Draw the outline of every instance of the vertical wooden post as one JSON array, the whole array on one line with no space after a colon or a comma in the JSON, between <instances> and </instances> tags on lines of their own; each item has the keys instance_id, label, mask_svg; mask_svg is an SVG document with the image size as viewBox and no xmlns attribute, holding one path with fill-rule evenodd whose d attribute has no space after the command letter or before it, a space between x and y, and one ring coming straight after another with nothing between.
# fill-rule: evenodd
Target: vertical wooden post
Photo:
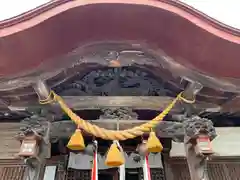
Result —
<instances>
[{"instance_id":1,"label":"vertical wooden post","mask_svg":"<svg viewBox=\"0 0 240 180\"><path fill-rule=\"evenodd\" d=\"M164 171L165 177L166 180L174 180L174 176L171 166L169 159L170 161L169 153L162 153L162 159Z\"/></svg>"},{"instance_id":2,"label":"vertical wooden post","mask_svg":"<svg viewBox=\"0 0 240 180\"><path fill-rule=\"evenodd\" d=\"M41 172L42 172L45 166L46 162L46 158L48 158L50 154L49 153L50 149L49 142L49 134L50 126L48 126L48 130L46 132L45 136L43 138L42 142L40 144L40 152L37 158L38 159L25 159L25 163L28 165L28 169L26 174L26 180L39 180L41 176Z\"/></svg>"},{"instance_id":3,"label":"vertical wooden post","mask_svg":"<svg viewBox=\"0 0 240 180\"><path fill-rule=\"evenodd\" d=\"M119 180L119 173L117 168L113 173L113 180Z\"/></svg>"},{"instance_id":4,"label":"vertical wooden post","mask_svg":"<svg viewBox=\"0 0 240 180\"><path fill-rule=\"evenodd\" d=\"M41 171L42 172L45 165L45 163L38 163L38 165L33 168L29 167L27 168L26 179L27 180L40 180L41 175Z\"/></svg>"},{"instance_id":5,"label":"vertical wooden post","mask_svg":"<svg viewBox=\"0 0 240 180\"><path fill-rule=\"evenodd\" d=\"M185 149L187 160L187 162L190 174L191 180L208 180L208 177L206 173L205 175L206 159L207 161L206 156L199 154L197 154L196 149L196 139L195 135L197 135L198 131L198 126L194 126L196 125L190 121L185 123L185 134L184 141ZM191 100L195 99L195 97L197 94L203 87L200 83L196 82L192 82L187 87L182 95L185 99ZM190 118L190 120L194 111L193 112L193 108L192 104L184 103L186 110L186 116ZM196 118L196 120L200 120L201 122L201 118ZM192 123L191 127L188 123Z\"/></svg>"},{"instance_id":6,"label":"vertical wooden post","mask_svg":"<svg viewBox=\"0 0 240 180\"><path fill-rule=\"evenodd\" d=\"M189 142L187 137L186 139L185 137L185 143L184 141L186 155L187 159L187 162L190 174L191 180L209 180L208 177L207 173L206 173L205 169L207 165L206 163L207 161L207 156L200 155L196 154L195 147L195 145Z\"/></svg>"},{"instance_id":7,"label":"vertical wooden post","mask_svg":"<svg viewBox=\"0 0 240 180\"><path fill-rule=\"evenodd\" d=\"M46 127L46 129L43 136L41 141L39 145L39 154L35 157L37 158L27 158L26 157L25 162L28 166L27 175L26 176L26 180L40 180L46 163L46 158L50 158L51 154L51 149L50 136L50 132L51 124L48 120Z\"/></svg>"},{"instance_id":8,"label":"vertical wooden post","mask_svg":"<svg viewBox=\"0 0 240 180\"><path fill-rule=\"evenodd\" d=\"M211 146L211 142L210 141L214 139L216 136L216 132L212 122L210 120L196 116L193 116L188 118L188 119L184 121L184 127L185 133L184 142L187 161L191 177L192 180L208 180L207 167L207 163L208 157L214 153Z\"/></svg>"}]
</instances>

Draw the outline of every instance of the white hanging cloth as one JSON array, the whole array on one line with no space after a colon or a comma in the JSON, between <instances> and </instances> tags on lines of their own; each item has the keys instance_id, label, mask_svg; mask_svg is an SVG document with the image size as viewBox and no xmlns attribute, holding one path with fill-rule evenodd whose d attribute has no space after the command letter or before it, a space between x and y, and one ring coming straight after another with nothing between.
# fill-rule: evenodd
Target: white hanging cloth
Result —
<instances>
[{"instance_id":1,"label":"white hanging cloth","mask_svg":"<svg viewBox=\"0 0 240 180\"><path fill-rule=\"evenodd\" d=\"M92 180L98 180L98 160L97 145L97 141L94 141L95 149L93 160L92 168L91 179Z\"/></svg>"},{"instance_id":2,"label":"white hanging cloth","mask_svg":"<svg viewBox=\"0 0 240 180\"><path fill-rule=\"evenodd\" d=\"M124 164L120 166L119 169L119 180L125 180L125 164ZM116 142L118 147L121 152L121 154L122 152L124 156L125 155L123 149L118 141L114 141Z\"/></svg>"},{"instance_id":3,"label":"white hanging cloth","mask_svg":"<svg viewBox=\"0 0 240 180\"><path fill-rule=\"evenodd\" d=\"M144 180L151 180L151 173L149 163L148 154L146 154L143 161L143 172Z\"/></svg>"}]
</instances>

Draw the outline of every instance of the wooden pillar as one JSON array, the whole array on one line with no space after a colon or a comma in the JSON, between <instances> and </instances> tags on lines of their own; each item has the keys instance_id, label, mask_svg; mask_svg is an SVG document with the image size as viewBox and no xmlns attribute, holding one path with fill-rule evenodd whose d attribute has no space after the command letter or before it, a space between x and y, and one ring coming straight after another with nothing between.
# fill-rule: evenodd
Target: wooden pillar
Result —
<instances>
[{"instance_id":1,"label":"wooden pillar","mask_svg":"<svg viewBox=\"0 0 240 180\"><path fill-rule=\"evenodd\" d=\"M113 171L113 180L119 180L119 173L117 168L114 173Z\"/></svg>"},{"instance_id":2,"label":"wooden pillar","mask_svg":"<svg viewBox=\"0 0 240 180\"><path fill-rule=\"evenodd\" d=\"M184 126L185 132L184 143L187 160L188 165L190 174L192 180L208 180L207 165L207 161L209 156L213 153L210 142L212 140L216 137L216 132L211 121L207 119L198 117L199 116L193 116L184 121Z\"/></svg>"},{"instance_id":3,"label":"wooden pillar","mask_svg":"<svg viewBox=\"0 0 240 180\"><path fill-rule=\"evenodd\" d=\"M40 180L42 175L42 173L44 169L45 163L41 163L41 164L39 163L38 165L33 168L29 167L27 167L26 174L26 180Z\"/></svg>"},{"instance_id":4,"label":"wooden pillar","mask_svg":"<svg viewBox=\"0 0 240 180\"><path fill-rule=\"evenodd\" d=\"M186 152L187 162L190 174L191 180L209 180L206 169L207 167L207 156L203 156L196 154L195 149L195 145L191 144L192 143L185 142L185 150Z\"/></svg>"},{"instance_id":5,"label":"wooden pillar","mask_svg":"<svg viewBox=\"0 0 240 180\"><path fill-rule=\"evenodd\" d=\"M165 177L166 180L174 180L174 175L171 167L169 153L162 153L162 159L164 171Z\"/></svg>"},{"instance_id":6,"label":"wooden pillar","mask_svg":"<svg viewBox=\"0 0 240 180\"><path fill-rule=\"evenodd\" d=\"M49 158L50 156L50 154L49 153L51 148L50 147L48 141L42 141L40 144L40 152L37 158L25 158L24 160L25 164L27 164L26 180L38 180L42 179L42 177L45 165L46 165L46 158ZM49 131L43 138L49 139L45 136L50 136L48 135Z\"/></svg>"},{"instance_id":7,"label":"wooden pillar","mask_svg":"<svg viewBox=\"0 0 240 180\"><path fill-rule=\"evenodd\" d=\"M185 135L184 140L185 149L190 175L192 180L208 180L207 165L207 161L209 156L213 153L210 142L212 140L216 137L216 132L211 121L207 119L198 117L199 116L193 116L188 118L189 119L184 122Z\"/></svg>"},{"instance_id":8,"label":"wooden pillar","mask_svg":"<svg viewBox=\"0 0 240 180\"><path fill-rule=\"evenodd\" d=\"M190 174L191 180L208 180L208 177L205 170L207 163L206 165L207 156L205 156L196 152L196 136L199 134L200 130L207 130L209 129L204 126L208 127L208 123L205 119L205 121L199 117L200 118L194 118L192 119L194 113L194 109L192 105L184 101L183 105L185 106L186 114L186 118L184 124L185 135L184 140L185 149L187 160L189 170ZM196 82L191 82L185 90L182 95L185 99L190 100L194 100L197 94L203 87L200 83ZM195 124L195 120L196 121L200 123L200 127L199 128L199 124Z\"/></svg>"},{"instance_id":9,"label":"wooden pillar","mask_svg":"<svg viewBox=\"0 0 240 180\"><path fill-rule=\"evenodd\" d=\"M23 157L25 158L24 161L27 166L26 180L40 180L44 177L42 177L45 165L46 165L46 158L50 158L51 154L51 150L50 135L51 122L46 122L45 126L45 130L43 136L41 136L41 139L39 143L39 153L35 155L37 156L31 157Z\"/></svg>"}]
</instances>

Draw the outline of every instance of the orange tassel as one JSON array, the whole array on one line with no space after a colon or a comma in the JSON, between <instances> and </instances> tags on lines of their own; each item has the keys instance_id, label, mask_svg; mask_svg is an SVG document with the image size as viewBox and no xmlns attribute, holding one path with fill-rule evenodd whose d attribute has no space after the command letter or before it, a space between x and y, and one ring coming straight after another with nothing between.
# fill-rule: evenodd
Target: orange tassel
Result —
<instances>
[{"instance_id":1,"label":"orange tassel","mask_svg":"<svg viewBox=\"0 0 240 180\"><path fill-rule=\"evenodd\" d=\"M83 137L80 129L76 129L75 133L72 135L67 145L68 148L72 150L80 151L84 149L85 149L85 145Z\"/></svg>"},{"instance_id":2,"label":"orange tassel","mask_svg":"<svg viewBox=\"0 0 240 180\"><path fill-rule=\"evenodd\" d=\"M150 134L146 144L148 151L148 152L152 152L156 153L157 152L161 152L163 149L163 147L160 141L156 135L155 132L150 132Z\"/></svg>"}]
</instances>

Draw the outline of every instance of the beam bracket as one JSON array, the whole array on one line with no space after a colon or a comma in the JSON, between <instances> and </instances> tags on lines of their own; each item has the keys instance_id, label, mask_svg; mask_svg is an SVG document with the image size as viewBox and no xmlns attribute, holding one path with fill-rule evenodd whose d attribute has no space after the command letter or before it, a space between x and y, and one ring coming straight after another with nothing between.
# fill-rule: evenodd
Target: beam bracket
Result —
<instances>
[{"instance_id":1,"label":"beam bracket","mask_svg":"<svg viewBox=\"0 0 240 180\"><path fill-rule=\"evenodd\" d=\"M39 80L36 82L37 83L33 85L33 87L38 96L39 100L42 100L47 99L50 93L50 89L47 85L43 80Z\"/></svg>"},{"instance_id":2,"label":"beam bracket","mask_svg":"<svg viewBox=\"0 0 240 180\"><path fill-rule=\"evenodd\" d=\"M182 92L182 97L187 100L192 101L196 99L196 96L200 91L203 87L203 85L201 83L197 82L193 81L195 82L190 82L187 86L183 93ZM193 105L188 103L183 102L183 106L185 110L186 114L186 116L190 117L197 112L194 111L196 111Z\"/></svg>"}]
</instances>

